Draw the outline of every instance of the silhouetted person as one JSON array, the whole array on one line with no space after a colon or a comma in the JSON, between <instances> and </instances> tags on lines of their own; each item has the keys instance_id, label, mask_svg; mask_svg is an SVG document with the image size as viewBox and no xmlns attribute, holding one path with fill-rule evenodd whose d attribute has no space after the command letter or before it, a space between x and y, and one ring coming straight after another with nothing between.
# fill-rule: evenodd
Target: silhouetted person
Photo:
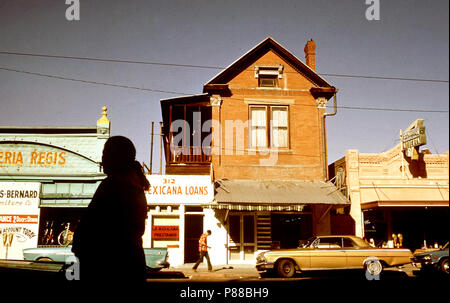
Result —
<instances>
[{"instance_id":1,"label":"silhouetted person","mask_svg":"<svg viewBox=\"0 0 450 303\"><path fill-rule=\"evenodd\" d=\"M209 256L208 252L208 248L210 248L207 244L207 237L211 235L211 230L207 230L207 232L202 234L199 240L199 258L193 267L193 271L196 271L198 266L203 260L203 258L206 258L207 262L208 270L212 272L212 267Z\"/></svg>"},{"instance_id":2,"label":"silhouetted person","mask_svg":"<svg viewBox=\"0 0 450 303\"><path fill-rule=\"evenodd\" d=\"M104 283L109 281L113 283L122 282L145 282L146 263L142 243L142 237L144 233L147 214L147 207L144 189L148 189L149 183L143 172L141 165L135 160L136 152L134 145L129 139L121 136L113 136L106 141L102 157L102 164L104 172L107 176L101 183L95 193L74 235L72 250L80 262L80 280L83 281Z\"/></svg>"}]
</instances>

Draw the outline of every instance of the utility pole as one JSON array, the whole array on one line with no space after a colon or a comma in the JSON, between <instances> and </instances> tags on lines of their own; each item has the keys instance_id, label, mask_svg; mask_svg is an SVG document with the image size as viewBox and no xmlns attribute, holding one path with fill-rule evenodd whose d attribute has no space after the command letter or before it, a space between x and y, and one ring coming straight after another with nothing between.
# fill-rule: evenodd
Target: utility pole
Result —
<instances>
[{"instance_id":1,"label":"utility pole","mask_svg":"<svg viewBox=\"0 0 450 303\"><path fill-rule=\"evenodd\" d=\"M159 172L161 176L162 174L162 161L163 155L162 157L163 151L163 138L164 140L163 133L163 122L160 122L160 170Z\"/></svg>"},{"instance_id":2,"label":"utility pole","mask_svg":"<svg viewBox=\"0 0 450 303\"><path fill-rule=\"evenodd\" d=\"M154 129L154 121L152 121L151 139L151 143L150 156L150 174L152 174L152 170L153 156L153 145Z\"/></svg>"}]
</instances>

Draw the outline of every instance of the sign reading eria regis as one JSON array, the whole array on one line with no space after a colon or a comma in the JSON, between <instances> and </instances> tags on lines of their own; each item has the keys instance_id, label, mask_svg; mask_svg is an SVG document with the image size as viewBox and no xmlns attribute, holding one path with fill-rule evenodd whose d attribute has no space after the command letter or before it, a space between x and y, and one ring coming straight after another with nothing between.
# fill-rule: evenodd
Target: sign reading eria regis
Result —
<instances>
[{"instance_id":1,"label":"sign reading eria regis","mask_svg":"<svg viewBox=\"0 0 450 303\"><path fill-rule=\"evenodd\" d=\"M178 240L179 238L179 226L152 226L152 239L155 240Z\"/></svg>"},{"instance_id":2,"label":"sign reading eria regis","mask_svg":"<svg viewBox=\"0 0 450 303\"><path fill-rule=\"evenodd\" d=\"M186 203L209 203L213 201L214 195L214 188L209 175L205 176L191 175L149 175L148 179L150 183L150 189L146 192L147 204L175 203L177 204Z\"/></svg>"}]
</instances>

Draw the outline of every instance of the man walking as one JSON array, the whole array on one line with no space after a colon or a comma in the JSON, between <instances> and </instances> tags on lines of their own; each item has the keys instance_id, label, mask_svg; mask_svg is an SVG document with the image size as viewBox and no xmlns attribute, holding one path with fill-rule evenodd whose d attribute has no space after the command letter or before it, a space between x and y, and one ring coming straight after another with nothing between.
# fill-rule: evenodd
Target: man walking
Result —
<instances>
[{"instance_id":1,"label":"man walking","mask_svg":"<svg viewBox=\"0 0 450 303\"><path fill-rule=\"evenodd\" d=\"M207 230L207 232L202 234L199 240L199 252L200 254L199 258L192 268L194 272L197 271L197 268L201 262L202 262L204 257L206 258L208 267L208 271L212 271L212 267L209 256L208 252L208 248L210 248L207 244L207 237L211 235L211 230Z\"/></svg>"}]
</instances>

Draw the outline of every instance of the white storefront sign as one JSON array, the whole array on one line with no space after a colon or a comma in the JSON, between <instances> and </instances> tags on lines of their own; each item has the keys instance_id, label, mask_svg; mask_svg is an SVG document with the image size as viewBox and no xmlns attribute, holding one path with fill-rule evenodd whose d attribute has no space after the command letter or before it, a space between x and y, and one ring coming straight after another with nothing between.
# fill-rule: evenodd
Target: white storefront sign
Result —
<instances>
[{"instance_id":1,"label":"white storefront sign","mask_svg":"<svg viewBox=\"0 0 450 303\"><path fill-rule=\"evenodd\" d=\"M148 179L150 183L150 189L146 192L147 204L200 204L212 202L214 197L214 187L210 176L186 175L149 175Z\"/></svg>"},{"instance_id":2,"label":"white storefront sign","mask_svg":"<svg viewBox=\"0 0 450 303\"><path fill-rule=\"evenodd\" d=\"M23 255L22 250L26 248L36 247L38 242L39 220L40 211L39 206L39 199L40 183L36 182L0 182L0 259L23 259Z\"/></svg>"}]
</instances>

